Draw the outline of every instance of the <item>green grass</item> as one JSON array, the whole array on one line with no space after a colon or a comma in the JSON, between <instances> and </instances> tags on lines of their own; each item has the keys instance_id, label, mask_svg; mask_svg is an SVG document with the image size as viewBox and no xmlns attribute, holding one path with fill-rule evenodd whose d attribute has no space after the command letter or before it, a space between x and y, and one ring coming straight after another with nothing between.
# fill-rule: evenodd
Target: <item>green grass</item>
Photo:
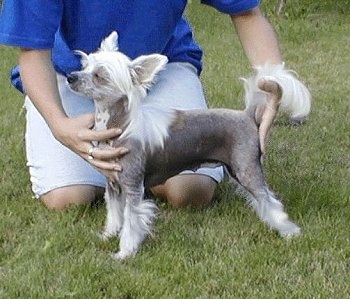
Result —
<instances>
[{"instance_id":1,"label":"green grass","mask_svg":"<svg viewBox=\"0 0 350 299\"><path fill-rule=\"evenodd\" d=\"M216 194L218 201L211 208L201 211L188 209L176 210L160 202L160 215L156 223L156 236L147 240L135 258L119 264L108 257L109 252L117 248L118 241L101 242L96 235L103 225L105 214L104 206L75 207L63 212L51 212L31 198L30 184L25 163L23 136L25 122L21 96L8 83L8 70L16 61L16 50L0 47L0 176L1 183L0 196L0 298L269 298L349 298L350 250L349 230L350 218L350 152L350 120L349 53L350 7L342 2L301 0L289 1L286 8L287 14L283 19L274 15L275 1L270 0L263 3L263 7L277 31L287 65L296 70L309 87L313 96L313 110L309 119L303 126L293 127L282 116L277 119L269 146L265 168L269 184L282 198L291 217L302 226L303 236L292 240L283 240L263 225L239 197L232 194L230 187L223 183ZM229 18L193 1L188 8L189 19L195 28L196 37L206 51L203 79L210 106L242 108L242 85L238 78L250 74L249 65L232 30Z\"/></svg>"}]
</instances>

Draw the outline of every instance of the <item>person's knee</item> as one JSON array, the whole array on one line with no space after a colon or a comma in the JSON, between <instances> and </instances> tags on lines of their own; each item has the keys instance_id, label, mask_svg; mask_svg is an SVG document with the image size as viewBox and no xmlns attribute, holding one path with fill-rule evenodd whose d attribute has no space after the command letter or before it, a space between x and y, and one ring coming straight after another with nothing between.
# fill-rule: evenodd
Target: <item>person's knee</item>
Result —
<instances>
[{"instance_id":1,"label":"person's knee","mask_svg":"<svg viewBox=\"0 0 350 299\"><path fill-rule=\"evenodd\" d=\"M180 175L173 177L169 179L162 185L157 186L152 189L153 194L158 197L165 198L172 206L177 207L184 207L189 206L197 208L203 208L208 206L212 202L214 194L217 184L213 179L209 177L204 175L194 174L188 174L184 175Z\"/></svg>"},{"instance_id":2,"label":"person's knee","mask_svg":"<svg viewBox=\"0 0 350 299\"><path fill-rule=\"evenodd\" d=\"M95 200L97 196L103 193L103 189L101 188L89 185L74 185L72 186L62 187L53 190L41 196L40 199L44 204L44 205L50 209L57 210L61 210L66 208L71 205L78 204L85 204L90 203Z\"/></svg>"}]
</instances>

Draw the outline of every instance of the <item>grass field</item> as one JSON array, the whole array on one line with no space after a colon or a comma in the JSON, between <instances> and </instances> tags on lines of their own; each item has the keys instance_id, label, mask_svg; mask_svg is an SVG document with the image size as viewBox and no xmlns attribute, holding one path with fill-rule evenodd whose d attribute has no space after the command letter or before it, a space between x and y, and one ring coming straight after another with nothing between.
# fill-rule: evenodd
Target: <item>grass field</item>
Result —
<instances>
[{"instance_id":1,"label":"grass field","mask_svg":"<svg viewBox=\"0 0 350 299\"><path fill-rule=\"evenodd\" d=\"M287 66L296 70L309 87L313 97L313 110L308 121L300 127L290 126L282 115L277 119L270 142L265 166L268 183L281 197L291 218L301 225L304 233L300 238L285 241L261 223L241 198L233 194L229 186L222 184L216 194L217 202L210 208L200 211L188 209L176 210L159 201L160 214L156 224L156 236L147 240L136 258L120 263L111 260L108 253L117 248L118 240L103 242L95 235L102 227L105 215L104 206L75 207L63 212L51 212L31 198L30 184L25 163L23 136L25 115L22 109L22 96L9 85L8 70L16 61L16 49L0 47L0 181L0 298L246 298L350 298L350 252L350 120L349 48L350 44L350 6L344 2L300 0L290 1L286 8L287 14L283 19L274 15L275 1L270 0L263 3L264 10L277 30ZM228 17L192 0L188 10L188 17L195 29L195 36L205 50L205 70L202 77L211 107L243 108L242 85L238 78L250 74L249 65L233 32Z\"/></svg>"}]
</instances>

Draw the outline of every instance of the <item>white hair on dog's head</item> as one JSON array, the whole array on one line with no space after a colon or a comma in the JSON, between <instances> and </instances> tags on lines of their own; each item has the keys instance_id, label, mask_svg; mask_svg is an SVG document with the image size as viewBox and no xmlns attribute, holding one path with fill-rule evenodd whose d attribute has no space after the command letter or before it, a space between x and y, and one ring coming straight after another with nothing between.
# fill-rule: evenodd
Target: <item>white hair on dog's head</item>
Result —
<instances>
[{"instance_id":1,"label":"white hair on dog's head","mask_svg":"<svg viewBox=\"0 0 350 299\"><path fill-rule=\"evenodd\" d=\"M163 147L165 138L168 137L168 128L174 119L175 117L175 111L171 108L161 103L161 99L152 100L152 103L147 102L146 96L146 92L156 80L156 76L164 67L168 60L165 56L157 54L153 54L149 55L144 55L132 60L129 69L132 80L131 91L128 95L129 101L130 121L130 125L120 137L121 139L125 136L132 135L142 142L143 146L148 145L152 151L158 147Z\"/></svg>"},{"instance_id":2,"label":"white hair on dog's head","mask_svg":"<svg viewBox=\"0 0 350 299\"><path fill-rule=\"evenodd\" d=\"M75 90L84 94L94 99L96 105L103 110L103 106L114 101L117 101L124 97L128 99L129 124L122 134L118 139L133 137L142 142L143 147L147 145L152 149L164 145L164 140L168 135L168 128L175 116L175 112L170 108L156 102L152 101L152 109L144 103L147 91L156 80L156 76L165 66L168 61L166 56L158 54L144 55L140 56L133 60L122 53L118 51L118 36L116 32L112 32L105 40L103 40L98 51L88 55L80 51L76 51L81 57L81 62L83 69L79 74L80 86L71 85ZM158 110L155 118L154 109Z\"/></svg>"}]
</instances>

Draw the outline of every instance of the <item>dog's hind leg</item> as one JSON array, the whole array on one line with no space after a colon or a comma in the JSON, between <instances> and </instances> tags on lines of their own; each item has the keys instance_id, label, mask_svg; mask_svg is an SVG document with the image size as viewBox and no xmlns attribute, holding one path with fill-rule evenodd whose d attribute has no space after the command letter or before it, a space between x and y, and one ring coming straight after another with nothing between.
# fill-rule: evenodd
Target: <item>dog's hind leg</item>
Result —
<instances>
[{"instance_id":1,"label":"dog's hind leg","mask_svg":"<svg viewBox=\"0 0 350 299\"><path fill-rule=\"evenodd\" d=\"M123 221L124 217L123 215L125 204L125 199L122 197L123 195L119 189L119 187L114 185L110 182L108 182L106 187L105 196L107 215L105 227L103 231L100 236L104 241L111 237L117 236L121 229L123 225Z\"/></svg>"},{"instance_id":2,"label":"dog's hind leg","mask_svg":"<svg viewBox=\"0 0 350 299\"><path fill-rule=\"evenodd\" d=\"M131 256L135 255L139 247L147 235L151 234L153 221L156 215L157 205L152 201L143 199L144 193L144 188L142 183L139 187L130 189L126 186L125 190L126 200L124 212L124 220L122 229L120 233L120 245L119 243L120 251L112 256L116 259L121 260Z\"/></svg>"},{"instance_id":3,"label":"dog's hind leg","mask_svg":"<svg viewBox=\"0 0 350 299\"><path fill-rule=\"evenodd\" d=\"M249 192L248 199L250 204L253 208L260 219L267 224L272 228L277 230L280 235L286 238L301 234L301 229L296 224L289 220L288 214L284 210L283 204L279 201L275 195L271 192L267 186L265 186L259 190L254 190Z\"/></svg>"},{"instance_id":4,"label":"dog's hind leg","mask_svg":"<svg viewBox=\"0 0 350 299\"><path fill-rule=\"evenodd\" d=\"M260 219L272 228L278 231L281 236L285 237L289 237L300 234L301 230L296 224L289 220L287 213L284 210L283 205L269 189L264 179L263 172L260 164L257 159L256 163L245 164L249 167L242 167L242 159L241 161L239 170L235 174L237 181L243 190L242 190L248 202Z\"/></svg>"}]
</instances>

